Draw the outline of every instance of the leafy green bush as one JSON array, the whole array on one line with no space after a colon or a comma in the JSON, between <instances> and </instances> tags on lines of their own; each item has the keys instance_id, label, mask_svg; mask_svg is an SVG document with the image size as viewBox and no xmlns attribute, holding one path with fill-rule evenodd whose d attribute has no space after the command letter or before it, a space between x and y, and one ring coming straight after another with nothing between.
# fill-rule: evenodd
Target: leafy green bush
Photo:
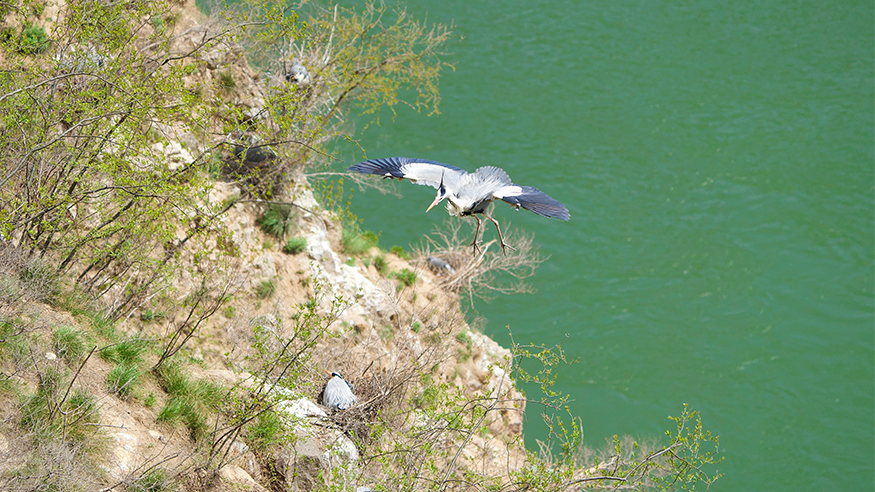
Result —
<instances>
[{"instance_id":1,"label":"leafy green bush","mask_svg":"<svg viewBox=\"0 0 875 492\"><path fill-rule=\"evenodd\" d=\"M47 50L49 46L49 39L43 28L30 25L26 25L22 32L18 48L19 52L23 54L36 54L41 53Z\"/></svg>"},{"instance_id":2,"label":"leafy green bush","mask_svg":"<svg viewBox=\"0 0 875 492\"><path fill-rule=\"evenodd\" d=\"M39 17L42 15L45 10L46 4L42 2L34 2L31 6L31 11L34 17Z\"/></svg>"},{"instance_id":3,"label":"leafy green bush","mask_svg":"<svg viewBox=\"0 0 875 492\"><path fill-rule=\"evenodd\" d=\"M302 237L293 237L288 240L282 249L284 253L289 254L297 254L302 252L306 250L307 244L306 239Z\"/></svg>"},{"instance_id":4,"label":"leafy green bush","mask_svg":"<svg viewBox=\"0 0 875 492\"><path fill-rule=\"evenodd\" d=\"M14 28L10 27L5 27L0 30L0 44L7 45L13 42L16 37L16 32ZM5 12L0 11L0 15L5 15Z\"/></svg>"},{"instance_id":5,"label":"leafy green bush","mask_svg":"<svg viewBox=\"0 0 875 492\"><path fill-rule=\"evenodd\" d=\"M456 338L456 340L464 344L468 347L471 347L472 343L473 343L470 337L467 332L463 331L457 334L455 338Z\"/></svg>"},{"instance_id":6,"label":"leafy green bush","mask_svg":"<svg viewBox=\"0 0 875 492\"><path fill-rule=\"evenodd\" d=\"M150 20L150 23L155 31L159 33L163 32L165 25L163 17L159 15L153 15Z\"/></svg>"}]
</instances>

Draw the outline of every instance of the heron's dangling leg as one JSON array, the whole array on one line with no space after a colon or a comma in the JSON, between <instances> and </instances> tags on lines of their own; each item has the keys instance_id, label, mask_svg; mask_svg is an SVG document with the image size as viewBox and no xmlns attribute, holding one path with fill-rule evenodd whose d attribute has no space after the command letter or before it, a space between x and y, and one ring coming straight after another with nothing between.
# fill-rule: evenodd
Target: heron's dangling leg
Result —
<instances>
[{"instance_id":1,"label":"heron's dangling leg","mask_svg":"<svg viewBox=\"0 0 875 492\"><path fill-rule=\"evenodd\" d=\"M477 221L477 228L475 232L474 241L470 244L473 246L474 250L473 254L476 256L478 252L479 248L478 247L478 242L479 230L481 226L481 219L476 215L472 215Z\"/></svg>"},{"instance_id":2,"label":"heron's dangling leg","mask_svg":"<svg viewBox=\"0 0 875 492\"><path fill-rule=\"evenodd\" d=\"M506 257L506 252L508 248L513 251L517 250L504 242L500 227L496 219L495 219L485 212L484 215L492 221L495 225L498 232L499 237L503 253Z\"/></svg>"}]
</instances>

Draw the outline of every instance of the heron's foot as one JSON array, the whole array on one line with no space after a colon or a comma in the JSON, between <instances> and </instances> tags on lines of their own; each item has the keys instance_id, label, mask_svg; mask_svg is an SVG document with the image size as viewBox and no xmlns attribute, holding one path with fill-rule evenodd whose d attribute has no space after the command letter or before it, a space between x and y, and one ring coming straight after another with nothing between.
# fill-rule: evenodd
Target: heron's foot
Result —
<instances>
[{"instance_id":1,"label":"heron's foot","mask_svg":"<svg viewBox=\"0 0 875 492\"><path fill-rule=\"evenodd\" d=\"M507 249L509 249L512 251L516 251L516 248L513 247L503 242L501 242L501 245L503 253L506 257L507 253Z\"/></svg>"},{"instance_id":2,"label":"heron's foot","mask_svg":"<svg viewBox=\"0 0 875 492\"><path fill-rule=\"evenodd\" d=\"M470 245L473 247L473 255L476 256L481 250L478 243L476 236L474 240Z\"/></svg>"}]
</instances>

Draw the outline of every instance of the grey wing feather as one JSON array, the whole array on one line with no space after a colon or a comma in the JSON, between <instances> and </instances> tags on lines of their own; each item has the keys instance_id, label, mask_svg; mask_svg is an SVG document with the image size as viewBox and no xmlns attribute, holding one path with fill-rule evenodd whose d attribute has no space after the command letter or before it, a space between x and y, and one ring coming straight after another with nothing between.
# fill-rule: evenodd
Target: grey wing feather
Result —
<instances>
[{"instance_id":1,"label":"grey wing feather","mask_svg":"<svg viewBox=\"0 0 875 492\"><path fill-rule=\"evenodd\" d=\"M460 178L460 183L458 195L462 199L469 199L473 202L480 202L484 200L492 200L496 191L512 185L512 181L504 170L493 166L485 166L477 169L474 173L465 175Z\"/></svg>"},{"instance_id":2,"label":"grey wing feather","mask_svg":"<svg viewBox=\"0 0 875 492\"><path fill-rule=\"evenodd\" d=\"M370 174L399 179L408 179L417 184L430 186L438 188L442 179L450 189L454 189L456 184L461 176L467 175L467 172L458 167L435 161L402 157L392 157L364 161L352 166L347 170L365 174Z\"/></svg>"},{"instance_id":3,"label":"grey wing feather","mask_svg":"<svg viewBox=\"0 0 875 492\"><path fill-rule=\"evenodd\" d=\"M546 217L562 220L566 221L570 219L570 213L562 203L534 187L512 185L503 188L494 193L495 197L500 199L515 206L520 207Z\"/></svg>"},{"instance_id":4,"label":"grey wing feather","mask_svg":"<svg viewBox=\"0 0 875 492\"><path fill-rule=\"evenodd\" d=\"M332 377L327 383L323 392L323 404L331 408L344 409L348 408L354 404L357 399L347 382L338 377Z\"/></svg>"}]
</instances>

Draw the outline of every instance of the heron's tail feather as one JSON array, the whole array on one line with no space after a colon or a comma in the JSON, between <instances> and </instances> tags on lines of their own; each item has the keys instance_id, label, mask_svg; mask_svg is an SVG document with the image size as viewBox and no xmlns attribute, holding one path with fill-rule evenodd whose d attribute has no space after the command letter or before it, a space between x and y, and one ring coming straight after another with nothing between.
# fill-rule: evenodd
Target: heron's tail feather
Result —
<instances>
[{"instance_id":1,"label":"heron's tail feather","mask_svg":"<svg viewBox=\"0 0 875 492\"><path fill-rule=\"evenodd\" d=\"M517 186L520 190L519 193L502 196L497 197L512 205L520 207L542 216L566 221L570 219L570 214L568 210L562 203L534 187L522 186Z\"/></svg>"}]
</instances>

